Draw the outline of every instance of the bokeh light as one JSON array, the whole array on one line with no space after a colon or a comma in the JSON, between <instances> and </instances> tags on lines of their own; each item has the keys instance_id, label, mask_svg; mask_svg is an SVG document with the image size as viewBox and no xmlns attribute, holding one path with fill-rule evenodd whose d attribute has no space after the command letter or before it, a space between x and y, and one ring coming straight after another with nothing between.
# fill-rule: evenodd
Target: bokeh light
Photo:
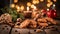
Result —
<instances>
[{"instance_id":1,"label":"bokeh light","mask_svg":"<svg viewBox=\"0 0 60 34\"><path fill-rule=\"evenodd\" d=\"M52 6L48 3L47 6L48 7Z\"/></svg>"},{"instance_id":2,"label":"bokeh light","mask_svg":"<svg viewBox=\"0 0 60 34\"><path fill-rule=\"evenodd\" d=\"M31 3L29 2L28 1L27 6L31 6Z\"/></svg>"},{"instance_id":3,"label":"bokeh light","mask_svg":"<svg viewBox=\"0 0 60 34\"><path fill-rule=\"evenodd\" d=\"M47 2L51 2L51 0L47 0Z\"/></svg>"},{"instance_id":4,"label":"bokeh light","mask_svg":"<svg viewBox=\"0 0 60 34\"><path fill-rule=\"evenodd\" d=\"M29 7L27 7L27 11L29 11Z\"/></svg>"},{"instance_id":5,"label":"bokeh light","mask_svg":"<svg viewBox=\"0 0 60 34\"><path fill-rule=\"evenodd\" d=\"M15 4L10 4L10 7L13 8L15 7Z\"/></svg>"},{"instance_id":6,"label":"bokeh light","mask_svg":"<svg viewBox=\"0 0 60 34\"><path fill-rule=\"evenodd\" d=\"M22 12L24 10L24 6L22 4L21 9Z\"/></svg>"},{"instance_id":7,"label":"bokeh light","mask_svg":"<svg viewBox=\"0 0 60 34\"><path fill-rule=\"evenodd\" d=\"M39 0L32 0L33 5L34 4L38 4L39 2Z\"/></svg>"},{"instance_id":8,"label":"bokeh light","mask_svg":"<svg viewBox=\"0 0 60 34\"><path fill-rule=\"evenodd\" d=\"M31 5L31 8L34 8L34 5Z\"/></svg>"},{"instance_id":9,"label":"bokeh light","mask_svg":"<svg viewBox=\"0 0 60 34\"><path fill-rule=\"evenodd\" d=\"M58 0L53 0L55 2Z\"/></svg>"},{"instance_id":10,"label":"bokeh light","mask_svg":"<svg viewBox=\"0 0 60 34\"><path fill-rule=\"evenodd\" d=\"M19 0L14 0L14 3L17 3L18 1Z\"/></svg>"},{"instance_id":11,"label":"bokeh light","mask_svg":"<svg viewBox=\"0 0 60 34\"><path fill-rule=\"evenodd\" d=\"M40 0L42 2L45 0Z\"/></svg>"}]
</instances>

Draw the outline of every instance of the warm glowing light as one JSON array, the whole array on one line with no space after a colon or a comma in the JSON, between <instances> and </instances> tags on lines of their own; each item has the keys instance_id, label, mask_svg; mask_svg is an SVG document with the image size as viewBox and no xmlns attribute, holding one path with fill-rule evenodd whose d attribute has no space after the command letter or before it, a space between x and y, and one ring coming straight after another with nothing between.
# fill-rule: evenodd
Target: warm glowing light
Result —
<instances>
[{"instance_id":1,"label":"warm glowing light","mask_svg":"<svg viewBox=\"0 0 60 34\"><path fill-rule=\"evenodd\" d=\"M18 5L15 6L17 10L19 7Z\"/></svg>"},{"instance_id":2,"label":"warm glowing light","mask_svg":"<svg viewBox=\"0 0 60 34\"><path fill-rule=\"evenodd\" d=\"M45 0L40 0L42 2Z\"/></svg>"},{"instance_id":3,"label":"warm glowing light","mask_svg":"<svg viewBox=\"0 0 60 34\"><path fill-rule=\"evenodd\" d=\"M36 10L36 6L34 6L35 11Z\"/></svg>"},{"instance_id":4,"label":"warm glowing light","mask_svg":"<svg viewBox=\"0 0 60 34\"><path fill-rule=\"evenodd\" d=\"M18 13L20 11L20 7L18 5L14 6L16 7Z\"/></svg>"},{"instance_id":5,"label":"warm glowing light","mask_svg":"<svg viewBox=\"0 0 60 34\"><path fill-rule=\"evenodd\" d=\"M47 0L47 2L51 2L51 0Z\"/></svg>"},{"instance_id":6,"label":"warm glowing light","mask_svg":"<svg viewBox=\"0 0 60 34\"><path fill-rule=\"evenodd\" d=\"M29 11L29 7L27 7L27 11Z\"/></svg>"},{"instance_id":7,"label":"warm glowing light","mask_svg":"<svg viewBox=\"0 0 60 34\"><path fill-rule=\"evenodd\" d=\"M28 1L27 6L31 6L31 3L29 2Z\"/></svg>"},{"instance_id":8,"label":"warm glowing light","mask_svg":"<svg viewBox=\"0 0 60 34\"><path fill-rule=\"evenodd\" d=\"M49 11L49 9L46 10Z\"/></svg>"},{"instance_id":9,"label":"warm glowing light","mask_svg":"<svg viewBox=\"0 0 60 34\"><path fill-rule=\"evenodd\" d=\"M58 0L53 0L55 2Z\"/></svg>"},{"instance_id":10,"label":"warm glowing light","mask_svg":"<svg viewBox=\"0 0 60 34\"><path fill-rule=\"evenodd\" d=\"M39 4L39 0L37 0L36 3Z\"/></svg>"},{"instance_id":11,"label":"warm glowing light","mask_svg":"<svg viewBox=\"0 0 60 34\"><path fill-rule=\"evenodd\" d=\"M36 6L35 5L31 5L31 8L36 9Z\"/></svg>"},{"instance_id":12,"label":"warm glowing light","mask_svg":"<svg viewBox=\"0 0 60 34\"><path fill-rule=\"evenodd\" d=\"M24 10L24 6L21 6L21 10Z\"/></svg>"},{"instance_id":13,"label":"warm glowing light","mask_svg":"<svg viewBox=\"0 0 60 34\"><path fill-rule=\"evenodd\" d=\"M17 10L18 13L20 11L20 7L18 6L16 6Z\"/></svg>"},{"instance_id":14,"label":"warm glowing light","mask_svg":"<svg viewBox=\"0 0 60 34\"><path fill-rule=\"evenodd\" d=\"M14 3L17 3L18 1L19 0L14 0Z\"/></svg>"},{"instance_id":15,"label":"warm glowing light","mask_svg":"<svg viewBox=\"0 0 60 34\"><path fill-rule=\"evenodd\" d=\"M20 8L18 5L17 9L19 10Z\"/></svg>"},{"instance_id":16,"label":"warm glowing light","mask_svg":"<svg viewBox=\"0 0 60 34\"><path fill-rule=\"evenodd\" d=\"M35 4L36 4L36 0L33 0L32 3Z\"/></svg>"},{"instance_id":17,"label":"warm glowing light","mask_svg":"<svg viewBox=\"0 0 60 34\"><path fill-rule=\"evenodd\" d=\"M21 11L17 9L17 12Z\"/></svg>"},{"instance_id":18,"label":"warm glowing light","mask_svg":"<svg viewBox=\"0 0 60 34\"><path fill-rule=\"evenodd\" d=\"M31 8L34 8L34 5L31 5Z\"/></svg>"},{"instance_id":19,"label":"warm glowing light","mask_svg":"<svg viewBox=\"0 0 60 34\"><path fill-rule=\"evenodd\" d=\"M49 2L47 5L47 7L51 7L49 6L53 5L53 2Z\"/></svg>"},{"instance_id":20,"label":"warm glowing light","mask_svg":"<svg viewBox=\"0 0 60 34\"><path fill-rule=\"evenodd\" d=\"M39 2L39 0L33 0L32 3L34 4L38 4Z\"/></svg>"},{"instance_id":21,"label":"warm glowing light","mask_svg":"<svg viewBox=\"0 0 60 34\"><path fill-rule=\"evenodd\" d=\"M47 6L48 7L52 6L48 3Z\"/></svg>"},{"instance_id":22,"label":"warm glowing light","mask_svg":"<svg viewBox=\"0 0 60 34\"><path fill-rule=\"evenodd\" d=\"M55 7L55 4L53 4L53 7Z\"/></svg>"},{"instance_id":23,"label":"warm glowing light","mask_svg":"<svg viewBox=\"0 0 60 34\"><path fill-rule=\"evenodd\" d=\"M15 4L11 4L10 7L13 8L15 7Z\"/></svg>"},{"instance_id":24,"label":"warm glowing light","mask_svg":"<svg viewBox=\"0 0 60 34\"><path fill-rule=\"evenodd\" d=\"M52 3L54 2L50 2L50 5L54 4Z\"/></svg>"}]
</instances>

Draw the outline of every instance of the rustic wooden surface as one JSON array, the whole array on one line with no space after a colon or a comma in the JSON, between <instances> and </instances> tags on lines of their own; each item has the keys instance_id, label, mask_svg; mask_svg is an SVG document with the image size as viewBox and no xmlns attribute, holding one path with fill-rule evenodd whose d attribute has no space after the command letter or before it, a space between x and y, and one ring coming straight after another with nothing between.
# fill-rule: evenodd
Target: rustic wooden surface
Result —
<instances>
[{"instance_id":1,"label":"rustic wooden surface","mask_svg":"<svg viewBox=\"0 0 60 34\"><path fill-rule=\"evenodd\" d=\"M43 31L39 32L38 33L36 32L36 29L19 29L19 28L11 28L9 25L6 25L6 24L0 24L0 34L60 34L60 25L59 25L57 27L55 26L54 27L56 27L56 28L50 28L50 29L48 28L43 30ZM58 24L60 24L60 20L56 20L58 22ZM57 29L56 28L57 28Z\"/></svg>"}]
</instances>

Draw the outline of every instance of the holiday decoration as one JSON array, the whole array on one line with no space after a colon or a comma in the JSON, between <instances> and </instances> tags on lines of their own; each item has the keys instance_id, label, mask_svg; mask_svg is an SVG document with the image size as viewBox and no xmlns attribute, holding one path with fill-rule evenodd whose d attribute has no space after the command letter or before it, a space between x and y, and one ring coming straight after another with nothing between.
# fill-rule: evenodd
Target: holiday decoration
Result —
<instances>
[{"instance_id":1,"label":"holiday decoration","mask_svg":"<svg viewBox=\"0 0 60 34\"><path fill-rule=\"evenodd\" d=\"M7 13L11 15L12 16L12 20L14 23L17 19L18 18L24 19L23 15L21 14L23 13L18 13L14 7L14 9L6 7L7 8L3 8L1 9L3 13Z\"/></svg>"},{"instance_id":2,"label":"holiday decoration","mask_svg":"<svg viewBox=\"0 0 60 34\"><path fill-rule=\"evenodd\" d=\"M0 34L60 34L60 30L59 30L60 26L59 26L60 25L59 22L60 20L58 19L59 18L59 16L57 17L58 14L57 14L59 10L56 11L56 8L58 8L58 7L56 7L57 6L57 2L58 2L57 0L0 0L0 1L4 1L4 4L2 4L3 2L2 3L0 2L0 4L2 4L2 6L3 8L1 8L1 6L0 7L1 9L0 9ZM3 7L3 6L5 6L4 4L6 4L6 7ZM8 3L6 1L8 1ZM7 5L8 4L8 5ZM57 13L56 12L57 12Z\"/></svg>"},{"instance_id":3,"label":"holiday decoration","mask_svg":"<svg viewBox=\"0 0 60 34\"><path fill-rule=\"evenodd\" d=\"M56 18L57 14L56 15L56 10L51 9L51 11L50 9L47 13L48 17L55 18Z\"/></svg>"}]
</instances>

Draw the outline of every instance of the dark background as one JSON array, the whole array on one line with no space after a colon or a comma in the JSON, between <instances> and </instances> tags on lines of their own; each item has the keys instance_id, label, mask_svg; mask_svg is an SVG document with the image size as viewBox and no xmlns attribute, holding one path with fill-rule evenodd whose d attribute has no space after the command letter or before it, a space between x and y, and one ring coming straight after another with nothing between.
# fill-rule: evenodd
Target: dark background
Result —
<instances>
[{"instance_id":1,"label":"dark background","mask_svg":"<svg viewBox=\"0 0 60 34\"><path fill-rule=\"evenodd\" d=\"M9 6L10 2L10 0L0 0L0 8L2 8L6 6L6 5ZM60 0L57 0L56 4L55 2L56 6L57 14L58 18L60 18ZM31 2L33 0L20 0L18 1L26 6L27 1L28 2ZM1 10L0 12L1 14ZM41 4L42 4L42 3L41 2Z\"/></svg>"}]
</instances>

